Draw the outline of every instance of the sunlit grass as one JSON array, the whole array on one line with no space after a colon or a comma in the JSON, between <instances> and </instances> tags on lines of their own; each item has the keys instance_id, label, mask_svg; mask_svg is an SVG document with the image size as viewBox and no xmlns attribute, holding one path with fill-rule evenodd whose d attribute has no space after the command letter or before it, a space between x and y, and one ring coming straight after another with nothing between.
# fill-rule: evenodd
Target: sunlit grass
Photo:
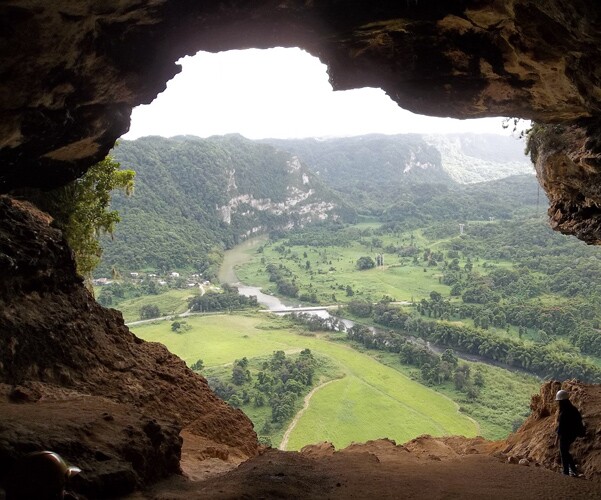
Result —
<instances>
[{"instance_id":1,"label":"sunlit grass","mask_svg":"<svg viewBox=\"0 0 601 500\"><path fill-rule=\"evenodd\" d=\"M158 295L149 295L125 300L119 303L115 308L121 311L126 322L130 322L140 320L140 310L143 305L155 305L160 309L161 316L184 313L188 308L188 299L198 293L198 289L186 290L173 289Z\"/></svg>"},{"instance_id":2,"label":"sunlit grass","mask_svg":"<svg viewBox=\"0 0 601 500\"><path fill-rule=\"evenodd\" d=\"M169 321L133 327L134 333L147 340L161 342L190 365L201 358L207 367L225 365L245 356L249 359L269 355L274 351L281 350L291 353L307 347L318 356L330 358L344 378L325 387L314 395L308 410L301 418L290 439L289 448L296 449L306 444L326 440L332 441L338 448L351 442L386 437L403 442L425 432L435 435L458 434L473 436L478 432L474 422L457 411L457 406L449 399L407 377L399 371L384 365L368 355L357 351L342 343L330 341L324 336L300 336L281 319L272 320L259 316L212 315L185 319L192 328L183 334L171 332ZM320 427L313 424L317 419L321 422ZM265 418L264 411L260 411L261 419Z\"/></svg>"}]
</instances>

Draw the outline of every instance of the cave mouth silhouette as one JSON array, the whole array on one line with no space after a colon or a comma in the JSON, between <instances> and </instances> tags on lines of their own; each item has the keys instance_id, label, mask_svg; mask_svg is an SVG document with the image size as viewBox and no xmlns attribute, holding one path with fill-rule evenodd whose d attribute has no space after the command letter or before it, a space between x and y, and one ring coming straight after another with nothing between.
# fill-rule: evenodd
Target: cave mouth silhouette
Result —
<instances>
[{"instance_id":1,"label":"cave mouth silhouette","mask_svg":"<svg viewBox=\"0 0 601 500\"><path fill-rule=\"evenodd\" d=\"M178 60L183 70L167 83L167 88L150 103L133 108L130 130L120 139L132 140L149 135L168 137L187 135L205 138L216 135L239 134L249 139L332 138L376 134L394 135L398 134L479 133L509 134L513 130L503 125L507 118L497 117L461 120L415 114L402 109L380 88L362 88L334 91L328 79L327 66L317 58L298 48L281 48L232 50L215 54L202 51Z\"/></svg>"},{"instance_id":2,"label":"cave mouth silhouette","mask_svg":"<svg viewBox=\"0 0 601 500\"><path fill-rule=\"evenodd\" d=\"M127 128L132 107L152 101L178 70L173 61L202 49L215 52L248 47L300 46L324 60L335 89L382 87L398 103L411 110L463 118L496 115L518 116L556 125L563 149L541 157L537 172L552 201L553 227L591 243L599 242L597 175L599 88L597 74L599 5L587 4L589 15L581 16L581 4L556 0L539 4L418 2L357 3L315 2L171 2L144 4L130 0L115 7L79 3L19 2L2 7L5 41L1 103L0 193L8 193L20 187L50 188L69 182L106 155ZM90 461L87 471L132 455L120 445L124 429L147 447L135 456L153 458L120 463L123 491L147 484L178 468L177 428L160 420L173 417L211 441L214 456L237 449L249 456L256 454L256 439L246 421L223 407L163 349L136 341L118 316L91 301L74 272L68 249L35 211L0 198L0 245L10 259L1 259L0 322L2 352L11 353L10 363L0 365L1 380L31 385L12 388L11 397L31 402L44 395L47 409L63 387L104 405L106 397L115 403L101 425L114 431L113 447L85 449L87 433L79 435L78 451L69 448L65 437L66 454ZM74 403L67 416L81 418L80 429L94 428L98 415L86 414ZM4 465L20 453L17 445L0 457ZM55 443L40 426L37 443ZM10 407L25 412L34 404ZM203 408L203 415L193 414L189 408ZM173 380L185 381L183 391ZM161 451L152 443L167 443ZM33 360L33 352L45 353Z\"/></svg>"}]
</instances>

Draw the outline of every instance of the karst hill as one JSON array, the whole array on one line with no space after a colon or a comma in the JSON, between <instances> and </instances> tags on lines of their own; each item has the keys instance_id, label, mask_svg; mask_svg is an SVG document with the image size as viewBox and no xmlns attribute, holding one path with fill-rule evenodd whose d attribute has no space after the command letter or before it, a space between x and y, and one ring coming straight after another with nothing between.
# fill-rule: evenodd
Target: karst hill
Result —
<instances>
[{"instance_id":1,"label":"karst hill","mask_svg":"<svg viewBox=\"0 0 601 500\"><path fill-rule=\"evenodd\" d=\"M600 70L601 7L596 1L534 0L365 2L262 0L250 2L118 1L10 0L0 5L1 32L0 95L0 320L0 469L5 476L16 459L29 451L52 448L83 470L74 486L80 494L95 497L135 495L156 498L327 497L362 498L410 496L417 498L467 497L474 498L593 498L599 494L599 387L574 384L578 402L591 423L592 438L583 447L587 480L570 480L550 471L553 452L546 447L551 424L549 395L556 386L546 385L522 429L503 443L425 438L397 447L386 441L357 446L336 454L327 446L309 448L302 453L260 452L250 420L215 397L203 380L160 345L143 342L128 331L119 313L98 306L76 274L72 256L60 232L51 226L47 215L13 195L29 189L58 187L77 177L105 156L128 127L132 107L152 101L178 71L176 59L198 51L299 46L327 63L334 89L380 86L402 107L425 114L463 118L503 115L537 120L532 151L538 178L549 198L551 226L594 245L599 243ZM198 482L186 480L179 474L183 467L200 481L203 470L220 468L215 463L237 463L255 457L227 475ZM502 463L509 456L529 459L529 467Z\"/></svg>"}]
</instances>

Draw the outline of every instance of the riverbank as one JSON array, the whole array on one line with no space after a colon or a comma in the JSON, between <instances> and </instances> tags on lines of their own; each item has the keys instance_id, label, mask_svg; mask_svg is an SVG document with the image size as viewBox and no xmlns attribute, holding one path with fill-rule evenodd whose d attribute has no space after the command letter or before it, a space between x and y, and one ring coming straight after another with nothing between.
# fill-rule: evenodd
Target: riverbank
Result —
<instances>
[{"instance_id":1,"label":"riverbank","mask_svg":"<svg viewBox=\"0 0 601 500\"><path fill-rule=\"evenodd\" d=\"M225 251L222 264L221 265L218 274L219 283L235 284L239 281L235 271L236 267L240 266L248 262L252 259L252 253L262 244L268 240L268 236L261 236L249 239L231 249Z\"/></svg>"}]
</instances>

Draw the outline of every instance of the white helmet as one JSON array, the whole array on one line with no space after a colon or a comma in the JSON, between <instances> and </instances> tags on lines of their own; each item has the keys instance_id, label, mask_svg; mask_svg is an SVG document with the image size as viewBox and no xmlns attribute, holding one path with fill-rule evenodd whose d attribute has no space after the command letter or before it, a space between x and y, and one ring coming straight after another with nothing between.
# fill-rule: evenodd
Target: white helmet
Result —
<instances>
[{"instance_id":1,"label":"white helmet","mask_svg":"<svg viewBox=\"0 0 601 500\"><path fill-rule=\"evenodd\" d=\"M559 390L556 394L555 400L558 401L565 400L569 399L569 392L565 390Z\"/></svg>"}]
</instances>

